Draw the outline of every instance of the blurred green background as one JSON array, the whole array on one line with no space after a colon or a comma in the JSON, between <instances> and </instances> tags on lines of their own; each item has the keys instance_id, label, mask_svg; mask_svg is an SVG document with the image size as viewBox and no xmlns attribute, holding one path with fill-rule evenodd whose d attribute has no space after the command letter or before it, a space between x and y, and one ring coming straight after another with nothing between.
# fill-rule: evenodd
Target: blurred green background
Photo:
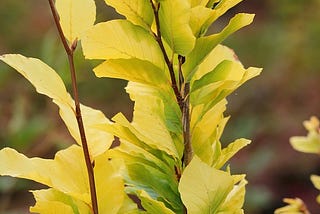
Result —
<instances>
[{"instance_id":1,"label":"blurred green background","mask_svg":"<svg viewBox=\"0 0 320 214\"><path fill-rule=\"evenodd\" d=\"M309 180L309 174L320 174L320 156L297 153L289 145L289 137L295 135L306 135L301 123L312 115L320 116L320 23L320 0L245 0L236 7L231 10L216 23L212 30L215 31L225 25L229 18L237 12L250 12L256 14L255 22L228 38L224 43L235 50L239 58L246 67L250 66L263 67L264 71L260 76L247 83L229 97L228 113L232 116L223 136L223 142L228 143L236 138L245 137L253 140L252 144L243 150L232 160L231 168L234 173L246 173L249 183L247 187L246 214L271 214L275 208L282 206L282 197L300 197L306 202L311 212L316 213L320 208L314 200L318 193ZM0 62L0 148L10 146L30 157L36 156L52 158L55 152L73 142L59 116L57 107L48 98L37 94L31 85L17 73ZM18 53L39 58L57 70L64 80L69 89L70 81L65 54L57 36L47 1L39 0L22 1L18 0L0 0L0 54L9 53ZM119 111L131 118L132 104L122 88L127 84L123 81L96 78L91 71L96 62L85 62L79 50L76 57L81 102L102 110L109 118ZM28 213L28 207L34 203L32 196L27 190L41 188L40 184L6 177L0 177L0 213L11 214ZM103 0L96 0L98 7L98 20L103 21L117 17L116 13L105 5Z\"/></svg>"}]
</instances>

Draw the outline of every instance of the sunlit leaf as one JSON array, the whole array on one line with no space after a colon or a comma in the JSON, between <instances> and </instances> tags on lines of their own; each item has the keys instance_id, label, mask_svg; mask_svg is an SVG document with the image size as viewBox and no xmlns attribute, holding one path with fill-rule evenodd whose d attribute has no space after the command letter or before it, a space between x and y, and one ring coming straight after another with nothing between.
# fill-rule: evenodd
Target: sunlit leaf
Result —
<instances>
[{"instance_id":1,"label":"sunlit leaf","mask_svg":"<svg viewBox=\"0 0 320 214\"><path fill-rule=\"evenodd\" d=\"M162 35L167 43L171 48L174 52L184 56L188 54L193 48L195 44L195 38L189 25L190 16L191 10L189 2L185 0L172 0L168 1L162 1L160 4L159 16L160 20L160 27Z\"/></svg>"},{"instance_id":2,"label":"sunlit leaf","mask_svg":"<svg viewBox=\"0 0 320 214\"><path fill-rule=\"evenodd\" d=\"M219 209L218 214L231 213L237 214L241 214L244 213L243 209L242 209L245 199L245 187L247 183L245 176L239 175L241 176L237 176L241 179L239 180L235 178L237 177L233 176L234 180L234 184L235 184L232 190L227 197L221 208Z\"/></svg>"},{"instance_id":3,"label":"sunlit leaf","mask_svg":"<svg viewBox=\"0 0 320 214\"><path fill-rule=\"evenodd\" d=\"M306 137L302 136L298 136L292 137L290 138L290 142L294 149L301 152L310 153L320 154L320 137L319 120L315 117L311 117L309 121L304 121L304 123L303 123L305 127L308 131L308 135Z\"/></svg>"},{"instance_id":4,"label":"sunlit leaf","mask_svg":"<svg viewBox=\"0 0 320 214\"><path fill-rule=\"evenodd\" d=\"M130 81L142 83L152 85L152 86L167 87L169 86L170 82L166 74L168 74L148 61L142 60L135 58L128 59L111 59L106 61L94 69L95 74L99 77L103 77L118 78Z\"/></svg>"},{"instance_id":5,"label":"sunlit leaf","mask_svg":"<svg viewBox=\"0 0 320 214\"><path fill-rule=\"evenodd\" d=\"M200 5L202 6L206 6L206 5L208 1L209 0L189 0L190 4L192 8Z\"/></svg>"},{"instance_id":6,"label":"sunlit leaf","mask_svg":"<svg viewBox=\"0 0 320 214\"><path fill-rule=\"evenodd\" d=\"M91 59L101 59L136 58L142 60L146 60L152 63L158 67L164 70L165 67L163 57L159 47L152 35L147 31L141 27L133 24L126 20L113 20L111 21L97 24L89 30L88 30L83 38L82 43L83 51L86 58Z\"/></svg>"},{"instance_id":7,"label":"sunlit leaf","mask_svg":"<svg viewBox=\"0 0 320 214\"><path fill-rule=\"evenodd\" d=\"M36 200L36 204L32 207L30 207L30 211L34 213L49 214L54 214L58 213L65 214L86 214L90 213L91 208L86 204L82 201L80 201L69 196L55 189L50 188L50 189L43 190L39 190L31 191L33 194Z\"/></svg>"},{"instance_id":8,"label":"sunlit leaf","mask_svg":"<svg viewBox=\"0 0 320 214\"><path fill-rule=\"evenodd\" d=\"M149 0L105 0L106 3L111 6L115 8L118 13L123 15L130 21L134 24L139 25L147 29L150 29L154 18L152 8Z\"/></svg>"},{"instance_id":9,"label":"sunlit leaf","mask_svg":"<svg viewBox=\"0 0 320 214\"><path fill-rule=\"evenodd\" d=\"M226 61L232 61L240 63L236 55L233 50L226 46L219 44L213 49L199 66L192 79L192 81L198 80L205 75L210 72L220 64L221 62Z\"/></svg>"},{"instance_id":10,"label":"sunlit leaf","mask_svg":"<svg viewBox=\"0 0 320 214\"><path fill-rule=\"evenodd\" d=\"M124 188L124 182L121 176L119 171L116 167L117 165L112 165L113 160L109 160L107 153L98 156L95 160L95 165L94 169L95 177L99 212L103 213L114 214L118 213L118 212L121 207L125 197Z\"/></svg>"},{"instance_id":11,"label":"sunlit leaf","mask_svg":"<svg viewBox=\"0 0 320 214\"><path fill-rule=\"evenodd\" d=\"M138 195L139 198L143 207L147 212L149 214L160 214L158 213L165 214L174 214L174 212L166 207L163 202L153 199L144 191L140 191L140 192Z\"/></svg>"},{"instance_id":12,"label":"sunlit leaf","mask_svg":"<svg viewBox=\"0 0 320 214\"><path fill-rule=\"evenodd\" d=\"M53 99L53 102L59 106L60 110L59 112L71 134L75 139L77 143L81 145L81 140L75 115L74 102L71 97L67 92L63 82L57 73L50 67L38 59L32 58L27 58L21 55L10 54L1 56L0 59L15 69L34 85L38 93L43 94ZM113 136L107 133L94 128L94 124L108 123L109 121L102 112L83 105L81 105L82 115L88 143L90 155L95 156L101 154L109 148L113 140Z\"/></svg>"},{"instance_id":13,"label":"sunlit leaf","mask_svg":"<svg viewBox=\"0 0 320 214\"><path fill-rule=\"evenodd\" d=\"M277 209L275 210L274 214L306 214L310 213L307 208L303 201L299 198L284 198L283 201L284 202L288 204L288 205L285 206Z\"/></svg>"},{"instance_id":14,"label":"sunlit leaf","mask_svg":"<svg viewBox=\"0 0 320 214\"><path fill-rule=\"evenodd\" d=\"M64 34L71 44L76 38L81 39L82 33L94 24L96 16L96 9L94 0L56 0L55 3L60 19L60 23Z\"/></svg>"},{"instance_id":15,"label":"sunlit leaf","mask_svg":"<svg viewBox=\"0 0 320 214\"><path fill-rule=\"evenodd\" d=\"M243 138L240 138L229 144L228 145L226 148L222 149L221 154L218 160L214 163L212 164L218 169L220 168L232 157L241 149L249 144L250 144L251 141Z\"/></svg>"},{"instance_id":16,"label":"sunlit leaf","mask_svg":"<svg viewBox=\"0 0 320 214\"><path fill-rule=\"evenodd\" d=\"M196 70L197 66L201 64L202 62L215 47L226 38L231 34L243 27L249 25L253 20L254 14L239 13L232 18L227 26L219 33L197 39L194 49L188 54L186 62L183 66L184 77L188 77L186 79L190 80Z\"/></svg>"},{"instance_id":17,"label":"sunlit leaf","mask_svg":"<svg viewBox=\"0 0 320 214\"><path fill-rule=\"evenodd\" d=\"M179 158L178 152L173 142L170 134L166 127L165 120L164 109L164 105L162 101L158 98L154 96L148 96L148 94L141 90L143 88L139 87L137 91L135 87L132 83L131 85L126 88L126 89L130 95L130 97L135 103L133 119L132 125L143 135L148 137L156 146L157 144L159 148L163 147L167 153L176 157ZM152 103L151 105L148 103Z\"/></svg>"},{"instance_id":18,"label":"sunlit leaf","mask_svg":"<svg viewBox=\"0 0 320 214\"><path fill-rule=\"evenodd\" d=\"M215 149L212 145L220 138L218 129L220 129L220 123L224 120L223 113L226 108L226 99L220 102L203 116L202 115L202 106L200 105L192 109L191 128L192 132L191 133L193 146L195 154L204 162L208 164L208 165L212 165L215 155L217 155Z\"/></svg>"},{"instance_id":19,"label":"sunlit leaf","mask_svg":"<svg viewBox=\"0 0 320 214\"><path fill-rule=\"evenodd\" d=\"M33 158L28 158L14 150L9 148L0 149L0 162L2 163L0 166L0 175L5 175L33 180L53 188L88 204L90 203L88 179L83 155L81 147L74 145L66 149L58 152L53 160L49 159Z\"/></svg>"},{"instance_id":20,"label":"sunlit leaf","mask_svg":"<svg viewBox=\"0 0 320 214\"><path fill-rule=\"evenodd\" d=\"M222 205L226 199L233 187L233 180L232 176L225 172L215 169L204 163L197 157L195 156L190 163L185 169L182 175L179 185L179 191L181 195L182 200L187 209L188 213L198 214L209 213L216 213Z\"/></svg>"},{"instance_id":21,"label":"sunlit leaf","mask_svg":"<svg viewBox=\"0 0 320 214\"><path fill-rule=\"evenodd\" d=\"M317 188L319 191L320 189L320 176L316 175L311 175L310 179L311 179L312 182L316 189ZM320 194L319 194L316 199L317 203L320 204Z\"/></svg>"}]
</instances>

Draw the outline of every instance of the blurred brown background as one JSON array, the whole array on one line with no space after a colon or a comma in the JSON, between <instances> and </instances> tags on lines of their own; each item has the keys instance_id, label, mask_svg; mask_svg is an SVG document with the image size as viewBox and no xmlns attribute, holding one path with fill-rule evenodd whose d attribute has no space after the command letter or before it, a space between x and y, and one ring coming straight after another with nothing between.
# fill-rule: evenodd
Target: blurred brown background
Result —
<instances>
[{"instance_id":1,"label":"blurred brown background","mask_svg":"<svg viewBox=\"0 0 320 214\"><path fill-rule=\"evenodd\" d=\"M247 187L246 214L271 214L275 208L282 206L282 197L301 197L308 205L311 213L318 213L320 208L314 200L318 193L309 180L309 174L320 174L320 156L297 153L289 146L289 136L306 134L301 123L312 115L320 116L320 59L320 0L245 0L231 11L214 24L213 31L221 28L231 16L238 12L250 12L256 14L255 22L230 37L224 43L235 50L238 56L245 66L264 67L263 73L243 86L229 97L228 113L232 117L224 133L223 142L227 143L237 138L244 137L254 140L252 144L243 150L232 160L231 169L236 173L246 173L249 183ZM28 155L53 158L55 152L73 142L58 114L57 108L49 99L36 93L31 85L17 73L0 62L0 148L10 146ZM0 54L9 53L20 53L24 55L40 58L58 71L70 89L70 81L65 54L57 36L47 1L39 0L22 1L18 0L0 0ZM119 80L97 79L90 70L98 62L84 62L82 54L78 52L76 57L79 82L80 98L83 103L102 110L109 117L120 111L131 117L132 104L124 92L125 82ZM28 213L28 207L34 203L32 196L27 190L41 188L37 183L5 177L0 177L0 213L11 214L19 214ZM102 21L117 17L114 11L106 7L102 0L96 0L98 7L98 20Z\"/></svg>"}]
</instances>

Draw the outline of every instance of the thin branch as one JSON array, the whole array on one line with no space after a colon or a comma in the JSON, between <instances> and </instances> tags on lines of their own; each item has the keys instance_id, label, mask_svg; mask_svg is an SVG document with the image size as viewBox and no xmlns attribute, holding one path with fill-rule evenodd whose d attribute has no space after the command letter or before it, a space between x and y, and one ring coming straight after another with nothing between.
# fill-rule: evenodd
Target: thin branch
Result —
<instances>
[{"instance_id":1,"label":"thin branch","mask_svg":"<svg viewBox=\"0 0 320 214\"><path fill-rule=\"evenodd\" d=\"M193 154L193 150L191 141L190 124L190 102L189 98L190 88L190 84L191 83L187 82L184 87L184 100L183 104L182 121L183 129L184 147L183 162L184 166L187 166L190 162L192 160Z\"/></svg>"},{"instance_id":2,"label":"thin branch","mask_svg":"<svg viewBox=\"0 0 320 214\"><path fill-rule=\"evenodd\" d=\"M182 111L183 103L183 99L180 92L179 91L177 83L174 72L173 64L172 61L170 61L167 53L163 44L161 35L160 26L159 15L160 3L158 3L155 5L152 0L150 0L154 14L156 24L156 28L157 32L155 33L154 34L156 40L161 50L165 61L169 71L171 80L171 86L174 92L179 106L181 111Z\"/></svg>"},{"instance_id":3,"label":"thin branch","mask_svg":"<svg viewBox=\"0 0 320 214\"><path fill-rule=\"evenodd\" d=\"M81 139L82 147L86 164L89 181L90 190L92 207L94 214L98 214L98 207L95 184L93 164L90 157L84 126L82 118L79 99L78 92L74 60L73 54L76 48L77 44L77 39L69 46L67 41L62 30L62 28L59 21L59 17L54 4L53 0L48 0L50 5L50 6L57 29L65 50L67 54L68 58L72 82L73 95L75 103L75 114L77 121Z\"/></svg>"}]
</instances>

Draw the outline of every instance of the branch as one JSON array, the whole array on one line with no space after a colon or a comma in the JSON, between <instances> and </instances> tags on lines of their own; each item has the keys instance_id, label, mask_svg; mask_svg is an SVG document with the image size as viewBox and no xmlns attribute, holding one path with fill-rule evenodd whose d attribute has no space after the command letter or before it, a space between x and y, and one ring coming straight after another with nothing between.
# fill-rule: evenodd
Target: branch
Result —
<instances>
[{"instance_id":1,"label":"branch","mask_svg":"<svg viewBox=\"0 0 320 214\"><path fill-rule=\"evenodd\" d=\"M81 112L79 100L77 84L74 60L73 54L76 48L77 44L77 38L73 42L71 46L69 46L67 41L65 37L61 26L59 21L59 17L54 4L53 0L48 0L49 2L51 11L53 15L54 21L59 33L60 38L62 42L68 57L70 71L71 75L72 83L73 95L75 103L75 114L77 121L81 139L82 147L86 164L89 181L91 198L92 208L94 214L98 214L98 206L96 192L93 164L90 158L90 156L84 128Z\"/></svg>"},{"instance_id":2,"label":"branch","mask_svg":"<svg viewBox=\"0 0 320 214\"><path fill-rule=\"evenodd\" d=\"M174 72L173 64L172 61L170 61L167 53L163 44L161 34L160 28L159 13L160 3L157 3L157 5L154 4L152 0L150 0L154 14L156 24L156 28L157 32L153 34L155 38L158 43L163 55L165 61L169 71L171 80L171 86L174 92L179 106L181 111L182 111L183 105L183 99L180 92L179 91L177 83Z\"/></svg>"}]
</instances>

